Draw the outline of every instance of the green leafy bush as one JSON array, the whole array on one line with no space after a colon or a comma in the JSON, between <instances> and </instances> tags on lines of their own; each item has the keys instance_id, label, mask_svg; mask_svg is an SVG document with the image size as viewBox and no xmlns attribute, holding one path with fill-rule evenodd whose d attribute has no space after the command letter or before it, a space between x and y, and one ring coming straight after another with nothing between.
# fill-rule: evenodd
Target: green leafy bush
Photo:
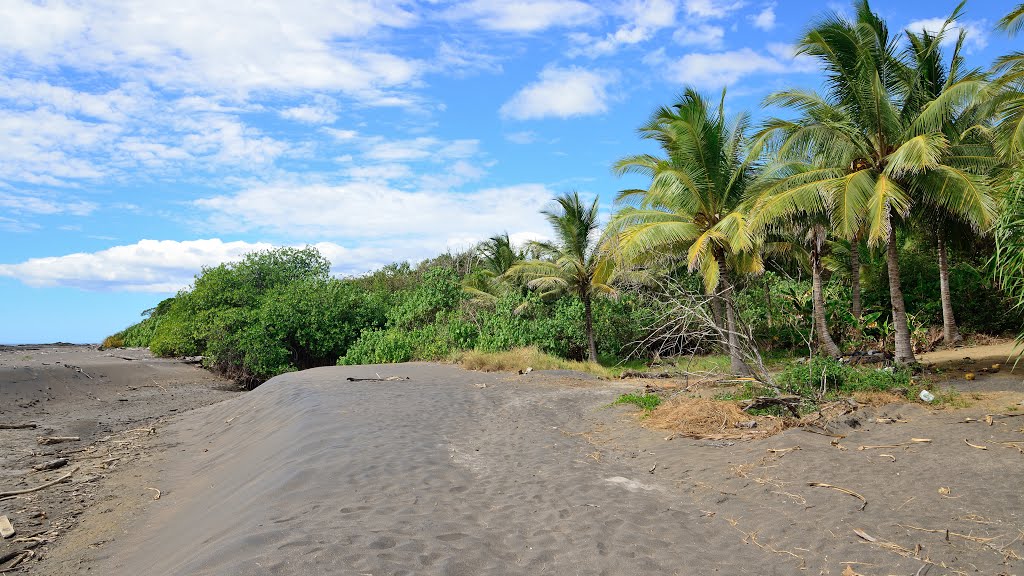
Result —
<instances>
[{"instance_id":1,"label":"green leafy bush","mask_svg":"<svg viewBox=\"0 0 1024 576\"><path fill-rule=\"evenodd\" d=\"M776 383L783 389L791 393L807 397L817 397L824 388L825 396L847 395L857 391L900 391L905 393L910 389L911 373L907 367L872 368L851 366L826 356L816 356L809 362L791 364L776 376Z\"/></svg>"},{"instance_id":2,"label":"green leafy bush","mask_svg":"<svg viewBox=\"0 0 1024 576\"><path fill-rule=\"evenodd\" d=\"M660 405L662 400L658 395L646 393L632 393L621 395L613 404L617 405L628 404L634 405L642 409L646 412L650 412Z\"/></svg>"}]
</instances>

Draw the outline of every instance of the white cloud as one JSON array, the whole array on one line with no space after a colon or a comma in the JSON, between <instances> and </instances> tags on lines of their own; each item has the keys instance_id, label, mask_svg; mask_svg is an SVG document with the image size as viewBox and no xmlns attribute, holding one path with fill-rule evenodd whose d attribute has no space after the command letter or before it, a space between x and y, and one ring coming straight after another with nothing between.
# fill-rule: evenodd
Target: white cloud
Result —
<instances>
[{"instance_id":1,"label":"white cloud","mask_svg":"<svg viewBox=\"0 0 1024 576\"><path fill-rule=\"evenodd\" d=\"M479 141L472 139L445 141L432 137L420 137L409 140L388 140L381 138L370 139L371 144L363 156L372 160L394 162L424 160L428 159L439 160L466 158L476 155L479 150Z\"/></svg>"},{"instance_id":2,"label":"white cloud","mask_svg":"<svg viewBox=\"0 0 1024 576\"><path fill-rule=\"evenodd\" d=\"M542 70L537 81L523 88L501 107L500 112L503 117L521 120L550 117L567 118L577 116L601 114L608 110L608 100L607 87L616 81L616 73L600 70L589 70L577 67L561 68L550 66Z\"/></svg>"},{"instance_id":3,"label":"white cloud","mask_svg":"<svg viewBox=\"0 0 1024 576\"><path fill-rule=\"evenodd\" d=\"M538 136L532 131L520 131L511 133L505 135L505 139L513 143L522 145L534 143Z\"/></svg>"},{"instance_id":4,"label":"white cloud","mask_svg":"<svg viewBox=\"0 0 1024 576\"><path fill-rule=\"evenodd\" d=\"M249 188L235 194L210 197L194 201L196 207L209 213L208 223L216 229L234 231L266 231L289 237L358 238L378 242L385 241L426 256L444 249L451 238L486 238L499 231L542 231L548 229L538 211L553 197L553 193L541 184L527 184L462 193L426 189L413 191L395 189L379 181L355 181L339 185L276 186L270 185Z\"/></svg>"},{"instance_id":5,"label":"white cloud","mask_svg":"<svg viewBox=\"0 0 1024 576\"><path fill-rule=\"evenodd\" d=\"M672 0L635 0L631 2L620 4L617 11L627 22L603 37L595 37L585 33L573 34L569 36L577 46L570 49L570 55L585 55L591 58L616 53L620 47L639 44L649 40L660 30L675 24L676 6Z\"/></svg>"},{"instance_id":6,"label":"white cloud","mask_svg":"<svg viewBox=\"0 0 1024 576\"><path fill-rule=\"evenodd\" d=\"M226 166L249 171L262 168L289 150L289 146L261 133L242 122L235 113L243 110L224 107L214 100L194 97L168 101L142 85L127 83L103 92L86 92L42 81L28 81L0 77L0 180L60 186L73 185L76 181L118 177L142 167L156 171L187 166L191 173L215 165L220 169Z\"/></svg>"},{"instance_id":7,"label":"white cloud","mask_svg":"<svg viewBox=\"0 0 1024 576\"><path fill-rule=\"evenodd\" d=\"M202 267L240 260L246 254L254 251L271 249L275 245L264 242L253 243L241 241L225 242L217 238L187 241L157 240L142 240L134 244L117 246L93 253L77 253L54 257L34 258L15 264L0 264L0 275L15 278L31 286L64 286L93 290L149 292L174 292L190 285L195 274L199 273ZM369 247L352 249L335 243L324 242L313 245L335 265L331 269L338 273L363 272L388 262L392 256L390 249Z\"/></svg>"},{"instance_id":8,"label":"white cloud","mask_svg":"<svg viewBox=\"0 0 1024 576\"><path fill-rule=\"evenodd\" d=\"M405 85L418 77L422 64L353 42L381 29L409 27L417 18L399 2L359 0L313 0L297 3L287 0L269 0L257 3L191 1L153 2L146 0L105 0L74 4L57 1L44 5L28 0L7 0L0 4L0 56L20 58L44 67L63 66L144 78L158 85L244 95L251 90L339 90L358 98L364 93L372 100L376 90Z\"/></svg>"},{"instance_id":9,"label":"white cloud","mask_svg":"<svg viewBox=\"0 0 1024 576\"><path fill-rule=\"evenodd\" d=\"M472 0L455 6L446 13L449 18L455 20L473 20L486 29L506 32L527 33L538 32L554 27L574 27L592 22L600 16L600 12L595 8L583 2L575 0L526 0L514 2L503 0Z\"/></svg>"},{"instance_id":10,"label":"white cloud","mask_svg":"<svg viewBox=\"0 0 1024 576\"><path fill-rule=\"evenodd\" d=\"M359 137L358 131L352 130L330 128L322 128L323 131L339 141L352 141Z\"/></svg>"},{"instance_id":11,"label":"white cloud","mask_svg":"<svg viewBox=\"0 0 1024 576\"><path fill-rule=\"evenodd\" d=\"M948 48L954 46L962 30L966 32L965 46L971 49L984 49L988 44L988 31L990 27L985 21L973 22L959 21L951 24L947 27L942 43L943 47ZM924 30L934 35L943 29L947 19L940 17L916 20L906 26L907 31L919 33Z\"/></svg>"},{"instance_id":12,"label":"white cloud","mask_svg":"<svg viewBox=\"0 0 1024 576\"><path fill-rule=\"evenodd\" d=\"M246 125L236 118L216 115L209 115L203 118L186 119L182 123L191 133L184 137L183 148L193 154L205 155L216 162L231 164L267 164L272 162L288 149L288 145L263 135L257 130Z\"/></svg>"},{"instance_id":13,"label":"white cloud","mask_svg":"<svg viewBox=\"0 0 1024 576\"><path fill-rule=\"evenodd\" d=\"M703 18L723 18L743 7L746 3L741 0L684 0L684 9L688 15Z\"/></svg>"},{"instance_id":14,"label":"white cloud","mask_svg":"<svg viewBox=\"0 0 1024 576\"><path fill-rule=\"evenodd\" d=\"M355 180L386 182L411 179L415 174L408 165L395 163L384 163L386 164L365 165L353 166L346 171L346 175Z\"/></svg>"},{"instance_id":15,"label":"white cloud","mask_svg":"<svg viewBox=\"0 0 1024 576\"><path fill-rule=\"evenodd\" d=\"M775 11L776 5L773 3L764 7L762 11L752 17L753 25L757 28L767 31L774 29L776 24L776 16Z\"/></svg>"},{"instance_id":16,"label":"white cloud","mask_svg":"<svg viewBox=\"0 0 1024 576\"><path fill-rule=\"evenodd\" d=\"M336 121L338 117L333 110L323 106L309 105L303 105L289 108L282 110L280 114L284 118L310 124L330 124Z\"/></svg>"},{"instance_id":17,"label":"white cloud","mask_svg":"<svg viewBox=\"0 0 1024 576\"><path fill-rule=\"evenodd\" d=\"M50 215L66 213L76 216L87 216L99 208L95 203L81 200L61 200L54 198L46 198L35 195L0 192L0 208L4 208L14 213L29 213L43 215Z\"/></svg>"},{"instance_id":18,"label":"white cloud","mask_svg":"<svg viewBox=\"0 0 1024 576\"><path fill-rule=\"evenodd\" d=\"M680 59L667 65L669 79L681 84L689 84L701 89L720 89L725 86L731 86L748 76L756 75L800 73L814 71L813 63L803 59L793 59L790 45L774 44L768 47L769 55L757 52L750 48L714 53L696 53L686 54Z\"/></svg>"},{"instance_id":19,"label":"white cloud","mask_svg":"<svg viewBox=\"0 0 1024 576\"><path fill-rule=\"evenodd\" d=\"M437 66L442 70L449 71L459 76L465 76L476 72L499 73L503 71L498 58L487 53L480 47L469 47L457 41L442 41L438 47L437 56Z\"/></svg>"},{"instance_id":20,"label":"white cloud","mask_svg":"<svg viewBox=\"0 0 1024 576\"><path fill-rule=\"evenodd\" d=\"M716 49L722 47L725 32L722 27L708 24L700 24L693 27L686 27L680 28L673 33L673 40L677 43L684 46L698 46L707 49Z\"/></svg>"}]
</instances>

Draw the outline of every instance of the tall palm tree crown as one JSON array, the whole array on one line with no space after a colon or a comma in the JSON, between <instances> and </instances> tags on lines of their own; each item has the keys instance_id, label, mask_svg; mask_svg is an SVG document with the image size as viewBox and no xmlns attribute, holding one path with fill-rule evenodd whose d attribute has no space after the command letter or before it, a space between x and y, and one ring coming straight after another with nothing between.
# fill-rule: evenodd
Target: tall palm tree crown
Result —
<instances>
[{"instance_id":1,"label":"tall palm tree crown","mask_svg":"<svg viewBox=\"0 0 1024 576\"><path fill-rule=\"evenodd\" d=\"M758 146L770 147L778 159L764 171L765 193L771 200L762 204L759 217L767 219L786 217L800 212L828 214L836 234L849 240L865 229L869 244L887 244L890 294L896 333L897 362L914 362L900 282L895 228L908 216L915 201L928 203L966 221L991 222L995 204L983 189L983 177L966 169L949 137L943 131L952 117L985 88L984 78L974 74L937 78L921 74L907 56L898 54L898 39L890 37L886 23L872 11L867 0L855 4L856 14L853 21L834 14L813 25L799 42L798 52L816 58L826 73L826 94L791 89L768 96L767 103L799 111L797 120L771 119L758 137ZM942 84L941 94L931 95L920 88L929 82Z\"/></svg>"},{"instance_id":2,"label":"tall palm tree crown","mask_svg":"<svg viewBox=\"0 0 1024 576\"><path fill-rule=\"evenodd\" d=\"M588 205L583 203L576 191L556 198L554 208L542 212L552 227L556 239L551 242L533 242L530 246L540 254L540 259L523 261L512 266L506 273L508 277L526 280L529 287L538 291L543 298L569 293L583 300L590 361L597 361L596 341L593 333L592 304L593 295L614 293L611 283L615 269L613 260L607 257L600 245L598 199Z\"/></svg>"},{"instance_id":3,"label":"tall palm tree crown","mask_svg":"<svg viewBox=\"0 0 1024 576\"><path fill-rule=\"evenodd\" d=\"M744 113L730 120L724 113L725 91L715 108L697 91L687 88L673 106L659 108L639 130L641 137L658 142L666 156L660 157L648 154L628 156L615 163L613 169L616 174L638 173L652 180L648 189L623 190L616 199L620 207L609 227L616 237L620 255L629 261L641 263L685 260L691 270L701 273L707 293L721 292L727 318L729 346L733 372L747 372L739 354L730 272L760 272L763 267L755 236L750 229L742 205L747 185L754 173L746 152L749 117Z\"/></svg>"}]
</instances>

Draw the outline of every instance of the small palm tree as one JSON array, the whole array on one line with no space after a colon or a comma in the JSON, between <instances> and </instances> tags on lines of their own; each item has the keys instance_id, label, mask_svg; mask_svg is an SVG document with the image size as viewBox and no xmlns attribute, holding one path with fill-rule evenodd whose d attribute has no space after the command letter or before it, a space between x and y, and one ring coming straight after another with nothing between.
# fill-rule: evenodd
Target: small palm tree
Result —
<instances>
[{"instance_id":1,"label":"small palm tree","mask_svg":"<svg viewBox=\"0 0 1024 576\"><path fill-rule=\"evenodd\" d=\"M553 242L532 242L530 247L542 257L520 262L511 266L505 274L508 278L525 280L528 287L537 291L543 297L553 297L568 293L580 298L584 306L586 332L590 362L597 362L597 349L593 326L593 299L595 295L615 293L611 283L614 273L614 263L601 248L599 233L599 215L597 198L588 206L583 203L576 191L555 198L556 207L542 212L552 227L555 237Z\"/></svg>"},{"instance_id":2,"label":"small palm tree","mask_svg":"<svg viewBox=\"0 0 1024 576\"><path fill-rule=\"evenodd\" d=\"M691 271L700 272L708 294L719 294L725 309L728 349L733 373L747 373L739 342L738 318L733 299L735 274L763 271L763 265L755 237L747 223L742 203L752 172L746 153L748 117L745 113L729 120L724 113L725 92L715 108L694 89L688 88L672 107L659 108L640 130L641 138L656 140L666 156L641 155L629 156L618 161L612 169L618 174L635 173L649 177L652 181L648 188L621 191L616 201L622 206L613 219L609 229L616 234L621 257L636 263L686 260Z\"/></svg>"},{"instance_id":3,"label":"small palm tree","mask_svg":"<svg viewBox=\"0 0 1024 576\"><path fill-rule=\"evenodd\" d=\"M508 289L508 285L502 280L502 276L513 266L524 257L522 252L517 252L513 246L507 232L502 234L493 236L476 247L475 252L480 261L480 265L463 280L463 289L473 299L493 302Z\"/></svg>"}]
</instances>

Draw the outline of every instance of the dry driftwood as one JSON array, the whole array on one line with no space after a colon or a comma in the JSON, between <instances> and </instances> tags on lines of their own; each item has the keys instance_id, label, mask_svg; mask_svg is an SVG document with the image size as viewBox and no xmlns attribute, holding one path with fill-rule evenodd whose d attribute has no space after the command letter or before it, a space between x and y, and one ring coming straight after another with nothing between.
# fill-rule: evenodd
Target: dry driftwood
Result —
<instances>
[{"instance_id":1,"label":"dry driftwood","mask_svg":"<svg viewBox=\"0 0 1024 576\"><path fill-rule=\"evenodd\" d=\"M60 437L44 437L40 436L42 437L37 437L38 444L43 445L55 444L59 443L75 441L79 441L80 437L76 436Z\"/></svg>"},{"instance_id":2,"label":"dry driftwood","mask_svg":"<svg viewBox=\"0 0 1024 576\"><path fill-rule=\"evenodd\" d=\"M375 378L359 378L349 377L345 380L352 382L373 381L377 381L381 382L386 381L396 381L409 380L409 377L405 377L391 376L392 377L382 378L379 377Z\"/></svg>"},{"instance_id":3,"label":"dry driftwood","mask_svg":"<svg viewBox=\"0 0 1024 576\"><path fill-rule=\"evenodd\" d=\"M780 406L786 408L795 417L799 418L799 407L801 400L800 396L787 395L785 396L761 396L747 402L743 409L745 411L767 408L773 406Z\"/></svg>"},{"instance_id":4,"label":"dry driftwood","mask_svg":"<svg viewBox=\"0 0 1024 576\"><path fill-rule=\"evenodd\" d=\"M866 508L867 504L866 498L860 494L851 490L830 484L815 482L809 482L808 485L814 487L819 487L832 489L854 497L862 501L860 509L862 511Z\"/></svg>"},{"instance_id":5,"label":"dry driftwood","mask_svg":"<svg viewBox=\"0 0 1024 576\"><path fill-rule=\"evenodd\" d=\"M33 469L37 471L41 471L54 470L63 467L69 463L69 458L59 458L39 465L34 466Z\"/></svg>"},{"instance_id":6,"label":"dry driftwood","mask_svg":"<svg viewBox=\"0 0 1024 576\"><path fill-rule=\"evenodd\" d=\"M71 470L71 471L57 479L39 486L31 488L4 492L0 492L0 498L5 498L7 497L21 495L38 491L66 481L72 477L72 475L80 468L77 466Z\"/></svg>"},{"instance_id":7,"label":"dry driftwood","mask_svg":"<svg viewBox=\"0 0 1024 576\"><path fill-rule=\"evenodd\" d=\"M646 372L634 370L624 370L619 378L624 379L634 378L647 379L666 379L671 378L675 375L665 372Z\"/></svg>"},{"instance_id":8,"label":"dry driftwood","mask_svg":"<svg viewBox=\"0 0 1024 576\"><path fill-rule=\"evenodd\" d=\"M0 423L0 429L32 429L37 428L38 425L34 423L10 424L6 424Z\"/></svg>"}]
</instances>

